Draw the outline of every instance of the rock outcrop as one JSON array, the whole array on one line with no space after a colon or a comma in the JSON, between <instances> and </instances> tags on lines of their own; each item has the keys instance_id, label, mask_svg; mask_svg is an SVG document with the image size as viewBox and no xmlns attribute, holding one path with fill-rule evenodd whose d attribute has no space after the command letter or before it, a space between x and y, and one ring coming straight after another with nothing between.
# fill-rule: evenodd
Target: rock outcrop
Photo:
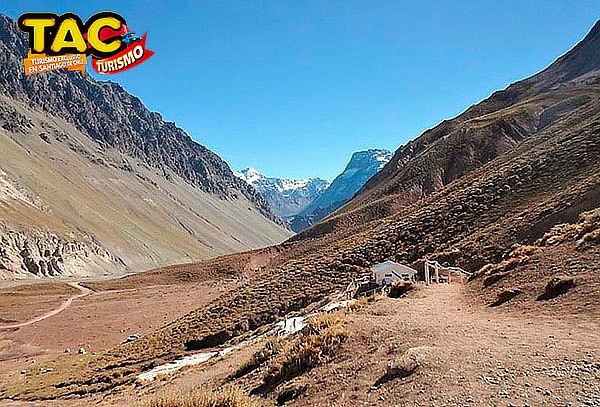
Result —
<instances>
[{"instance_id":1,"label":"rock outcrop","mask_svg":"<svg viewBox=\"0 0 600 407\"><path fill-rule=\"evenodd\" d=\"M122 266L118 260L114 258L110 252L90 241L86 242L74 240L68 241L48 231L12 231L3 226L0 230L0 278L9 276L14 277L28 277L32 275L38 277L48 277L63 276L75 274L80 276L96 274L94 268L105 273L113 271Z\"/></svg>"}]
</instances>

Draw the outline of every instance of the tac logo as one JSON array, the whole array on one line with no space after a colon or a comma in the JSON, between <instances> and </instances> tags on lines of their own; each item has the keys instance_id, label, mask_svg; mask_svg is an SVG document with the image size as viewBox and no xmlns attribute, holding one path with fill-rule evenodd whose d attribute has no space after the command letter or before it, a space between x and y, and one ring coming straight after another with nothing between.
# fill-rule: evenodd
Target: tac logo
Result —
<instances>
[{"instance_id":1,"label":"tac logo","mask_svg":"<svg viewBox=\"0 0 600 407\"><path fill-rule=\"evenodd\" d=\"M19 28L28 34L29 40L29 50L28 57L24 59L25 74L28 75L60 69L64 69L85 71L87 56L91 56L93 69L100 74L113 74L128 70L140 64L155 54L146 48L146 34L139 36L129 30L125 19L117 13L105 11L96 14L89 18L85 24L78 16L72 13L67 13L60 16L52 13L26 13L20 16L18 23Z\"/></svg>"}]
</instances>

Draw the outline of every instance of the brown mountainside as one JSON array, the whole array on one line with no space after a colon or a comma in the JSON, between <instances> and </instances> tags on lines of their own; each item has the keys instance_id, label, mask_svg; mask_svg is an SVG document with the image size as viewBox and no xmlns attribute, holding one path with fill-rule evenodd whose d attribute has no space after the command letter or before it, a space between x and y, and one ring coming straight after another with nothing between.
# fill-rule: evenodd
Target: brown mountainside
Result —
<instances>
[{"instance_id":1,"label":"brown mountainside","mask_svg":"<svg viewBox=\"0 0 600 407\"><path fill-rule=\"evenodd\" d=\"M170 360L182 354L186 346L195 348L218 345L324 298L331 293L343 289L352 277L367 274L369 266L388 259L404 262L418 267L425 257L446 261L472 271L508 259L516 244L533 244L558 223L577 223L581 213L600 207L600 85L595 74L598 50L597 26L579 46L557 62L579 61L575 65L586 66L583 76L553 67L541 73L543 80L520 82L497 94L453 121L444 123L418 140L422 145L430 138L430 146L408 160L398 174L421 174L420 182L411 184L415 197L403 192L371 202L358 200L320 225L315 226L294 242L275 247L285 261L269 260L256 279L249 277L243 285L227 293L206 307L199 309L136 341L90 357L84 361L74 358L49 364L54 370L47 374L33 374L6 390L3 395L29 398L66 395L109 388L130 381L135 373L161 361ZM597 263L598 223L585 221L584 255L580 256L580 266L570 269L571 273L589 272L589 262ZM428 155L444 157L450 163L464 162L452 177L445 179L440 172L417 171ZM511 146L499 153L484 156L479 147L484 146ZM586 301L597 302L598 290L584 290ZM391 191L402 185L401 178L386 178ZM520 268L522 280L538 279L539 275ZM393 198L402 202L402 211L389 204ZM347 225L344 231L337 231L333 226ZM226 264L219 264L224 273L228 268ZM468 157L472 160L461 161L457 157ZM471 137L461 139L463 131ZM115 284L127 284L127 278ZM79 371L76 377L67 372ZM394 172L392 164L386 173ZM296 253L290 257L290 246ZM580 307L573 312L586 312Z\"/></svg>"},{"instance_id":2,"label":"brown mountainside","mask_svg":"<svg viewBox=\"0 0 600 407\"><path fill-rule=\"evenodd\" d=\"M493 93L489 98L471 107L455 118L444 121L398 149L388 164L376 175L368 181L351 202L312 230L306 232L304 236L309 237L359 224L388 215L434 192L494 159L514 149L525 140L534 135L548 131L551 125L594 100L594 85L600 84L600 23L597 23L579 44L540 73L511 85L504 90Z\"/></svg>"},{"instance_id":3,"label":"brown mountainside","mask_svg":"<svg viewBox=\"0 0 600 407\"><path fill-rule=\"evenodd\" d=\"M15 23L5 16L0 16L0 46L3 70L0 80L0 88L5 95L62 118L73 124L104 147L110 147L135 158L166 173L167 168L202 190L217 195L232 197L242 194L254 202L256 207L267 217L275 219L266 201L250 186L234 176L228 165L217 155L198 143L173 123L164 121L159 113L149 111L138 98L128 93L118 84L111 82L98 82L89 76L62 71L58 71L28 77L23 74L22 63L23 56L27 54L26 38L17 28Z\"/></svg>"},{"instance_id":4,"label":"brown mountainside","mask_svg":"<svg viewBox=\"0 0 600 407\"><path fill-rule=\"evenodd\" d=\"M95 81L91 76L77 72L59 71L27 76L23 72L23 58L27 53L25 36L10 18L0 15L0 186L0 278L37 275L96 274L127 270L136 271L169 264L191 261L280 242L291 234L280 225L267 202L251 186L234 176L230 168L219 156L196 142L173 123L164 121L159 114L148 110L138 98L131 95L116 83Z\"/></svg>"}]
</instances>

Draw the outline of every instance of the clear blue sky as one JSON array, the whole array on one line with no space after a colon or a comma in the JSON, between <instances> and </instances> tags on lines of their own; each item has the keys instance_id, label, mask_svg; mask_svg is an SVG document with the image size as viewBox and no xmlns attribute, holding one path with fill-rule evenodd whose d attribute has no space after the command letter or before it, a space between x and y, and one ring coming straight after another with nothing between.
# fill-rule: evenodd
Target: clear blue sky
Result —
<instances>
[{"instance_id":1,"label":"clear blue sky","mask_svg":"<svg viewBox=\"0 0 600 407\"><path fill-rule=\"evenodd\" d=\"M141 98L150 109L161 112L164 118L184 128L192 137L221 155L235 170L251 165L272 176L333 178L344 166L352 152L371 147L395 149L443 119L450 118L494 91L544 68L583 37L600 15L600 1L407 1L393 0L185 1L74 1L2 0L0 10L14 18L26 11L77 12L83 19L103 9L121 13L136 33L149 32L147 47L157 53L140 67L110 77Z\"/></svg>"}]
</instances>

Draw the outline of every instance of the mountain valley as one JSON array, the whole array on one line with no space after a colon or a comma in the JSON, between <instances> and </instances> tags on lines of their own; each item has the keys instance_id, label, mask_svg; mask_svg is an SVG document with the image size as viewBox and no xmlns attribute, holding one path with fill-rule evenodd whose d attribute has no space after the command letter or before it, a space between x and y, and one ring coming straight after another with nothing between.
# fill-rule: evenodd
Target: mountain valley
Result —
<instances>
[{"instance_id":1,"label":"mountain valley","mask_svg":"<svg viewBox=\"0 0 600 407\"><path fill-rule=\"evenodd\" d=\"M321 194L328 187L329 182L323 179L317 178L311 178L296 180L282 178L266 177L257 170L253 168L248 168L234 174L254 187L271 205L276 215L285 220L287 218L292 217L302 211Z\"/></svg>"},{"instance_id":2,"label":"mountain valley","mask_svg":"<svg viewBox=\"0 0 600 407\"><path fill-rule=\"evenodd\" d=\"M343 172L330 184L318 178L298 181L267 177L252 168L235 174L218 156L190 140L182 131L139 106L135 98L113 110L100 101L122 91L115 85L77 78L73 87L63 74L47 77L71 96L59 99L58 106L33 108L28 101L45 106L51 99L33 92L14 69L2 75L2 89L16 89L17 98L5 91L0 100L0 209L4 211L0 257L3 278L20 266L23 274L67 275L90 269L107 276L76 279L87 295L74 299L75 287L59 279L22 284L14 281L0 290L0 361L7 367L0 372L0 402L12 407L33 403L72 407L91 405L170 407L192 405L264 406L355 405L408 406L594 406L600 404L600 306L600 21L580 43L541 72L501 90L391 152L374 149L355 153ZM417 281L403 282L370 295L349 289L373 276L371 268L388 260L416 269ZM467 271L458 277L426 282L425 271L432 263ZM104 115L117 116L132 134L103 128ZM18 328L11 327L65 304L71 304L52 317ZM81 112L68 106L71 98L90 105L91 123L84 125ZM0 47L5 39L16 34L0 23ZM279 223L277 216L289 218L296 236ZM128 268L154 270L112 278ZM63 111L64 119L48 114L48 108ZM170 162L170 157L176 145L178 159Z\"/></svg>"},{"instance_id":3,"label":"mountain valley","mask_svg":"<svg viewBox=\"0 0 600 407\"><path fill-rule=\"evenodd\" d=\"M252 167L235 174L240 178L244 180L257 189L272 206L276 214L296 232L300 232L329 215L350 200L357 191L388 162L392 155L389 151L381 149L371 149L354 153L346 167L331 183L319 178L312 178L300 180L295 180L266 177Z\"/></svg>"}]
</instances>

